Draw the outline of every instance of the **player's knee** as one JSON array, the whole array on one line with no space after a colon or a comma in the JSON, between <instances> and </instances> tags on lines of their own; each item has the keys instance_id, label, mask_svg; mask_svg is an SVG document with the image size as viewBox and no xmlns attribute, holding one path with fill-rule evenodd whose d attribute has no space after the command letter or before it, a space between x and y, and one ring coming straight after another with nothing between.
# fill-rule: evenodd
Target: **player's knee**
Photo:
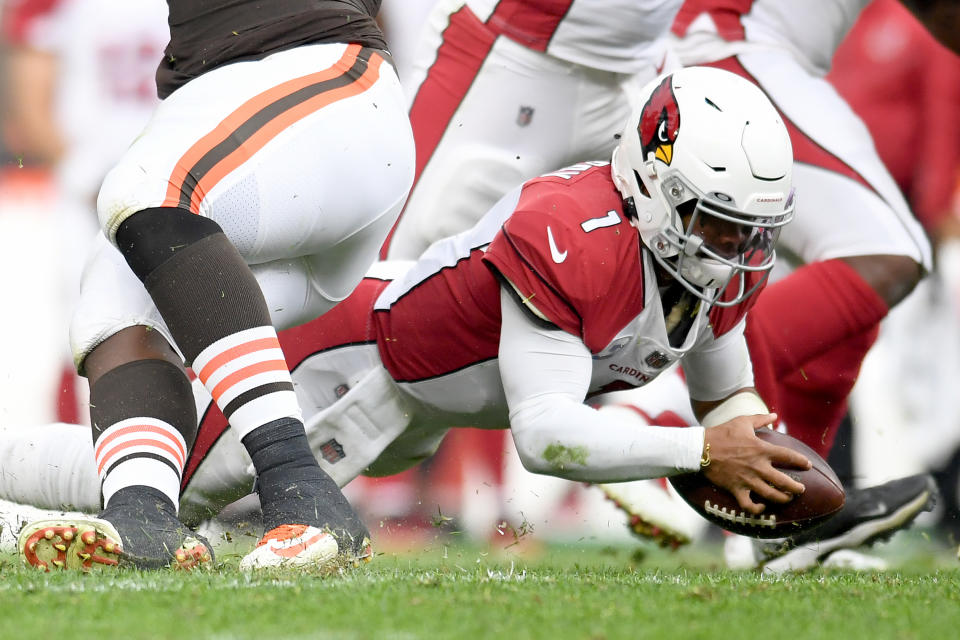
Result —
<instances>
[{"instance_id":1,"label":"player's knee","mask_svg":"<svg viewBox=\"0 0 960 640\"><path fill-rule=\"evenodd\" d=\"M916 286L924 274L923 267L912 258L901 255L872 255L851 257L844 259L891 308L904 299Z\"/></svg>"},{"instance_id":2,"label":"player's knee","mask_svg":"<svg viewBox=\"0 0 960 640\"><path fill-rule=\"evenodd\" d=\"M105 176L97 197L97 209L100 226L109 241L114 242L117 229L127 218L148 207L141 195L150 194L156 189L145 171L133 163L120 162Z\"/></svg>"},{"instance_id":3,"label":"player's knee","mask_svg":"<svg viewBox=\"0 0 960 640\"><path fill-rule=\"evenodd\" d=\"M145 281L150 274L178 252L209 236L223 232L216 222L183 209L168 207L161 207L142 210L127 217L117 228L115 238L116 244L130 267L141 281Z\"/></svg>"},{"instance_id":4,"label":"player's knee","mask_svg":"<svg viewBox=\"0 0 960 640\"><path fill-rule=\"evenodd\" d=\"M161 333L145 326L133 326L120 330L91 348L80 360L80 369L88 379L91 388L104 374L126 364L141 360L162 360L170 363L183 370L182 360Z\"/></svg>"}]
</instances>

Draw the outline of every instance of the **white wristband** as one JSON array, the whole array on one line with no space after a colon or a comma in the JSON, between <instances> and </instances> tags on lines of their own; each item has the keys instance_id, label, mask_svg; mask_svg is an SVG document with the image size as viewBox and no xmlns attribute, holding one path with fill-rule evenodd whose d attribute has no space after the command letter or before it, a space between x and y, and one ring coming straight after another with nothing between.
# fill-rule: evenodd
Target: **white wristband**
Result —
<instances>
[{"instance_id":1,"label":"white wristband","mask_svg":"<svg viewBox=\"0 0 960 640\"><path fill-rule=\"evenodd\" d=\"M753 391L744 391L735 394L707 413L701 422L704 427L714 427L741 416L766 414L770 411L761 398Z\"/></svg>"}]
</instances>

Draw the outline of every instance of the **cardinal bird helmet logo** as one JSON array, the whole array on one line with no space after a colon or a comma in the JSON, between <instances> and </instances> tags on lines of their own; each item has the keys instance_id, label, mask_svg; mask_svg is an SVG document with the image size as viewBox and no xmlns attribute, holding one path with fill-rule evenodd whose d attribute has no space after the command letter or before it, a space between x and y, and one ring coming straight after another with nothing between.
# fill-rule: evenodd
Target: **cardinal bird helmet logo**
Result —
<instances>
[{"instance_id":1,"label":"cardinal bird helmet logo","mask_svg":"<svg viewBox=\"0 0 960 640\"><path fill-rule=\"evenodd\" d=\"M673 156L673 147L679 133L680 125L680 117L678 104L672 88L672 75L665 78L653 92L643 108L638 126L638 134L640 138L645 158L649 157L649 153L653 152L656 158L669 165Z\"/></svg>"}]
</instances>

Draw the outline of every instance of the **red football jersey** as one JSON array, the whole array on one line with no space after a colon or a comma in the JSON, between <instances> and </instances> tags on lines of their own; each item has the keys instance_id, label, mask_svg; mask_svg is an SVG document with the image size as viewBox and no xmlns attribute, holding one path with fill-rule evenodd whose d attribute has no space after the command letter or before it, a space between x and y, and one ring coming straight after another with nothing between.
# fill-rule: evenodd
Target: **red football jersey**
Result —
<instances>
[{"instance_id":1,"label":"red football jersey","mask_svg":"<svg viewBox=\"0 0 960 640\"><path fill-rule=\"evenodd\" d=\"M606 162L583 163L529 181L501 200L473 229L433 245L404 277L391 283L376 302L374 317L384 367L400 382L413 382L442 376L498 357L501 281L507 281L535 313L547 321L582 339L596 359L591 390L600 390L616 380L632 386L642 385L699 343L729 331L742 318L752 300L730 308L702 309L681 347L669 346L652 263L626 215Z\"/></svg>"}]
</instances>

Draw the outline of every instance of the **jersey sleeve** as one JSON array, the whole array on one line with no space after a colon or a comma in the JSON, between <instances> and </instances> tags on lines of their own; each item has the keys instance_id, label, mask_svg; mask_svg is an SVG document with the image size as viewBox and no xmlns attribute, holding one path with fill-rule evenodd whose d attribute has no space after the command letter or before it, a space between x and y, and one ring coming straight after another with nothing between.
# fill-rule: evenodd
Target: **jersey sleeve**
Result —
<instances>
[{"instance_id":1,"label":"jersey sleeve","mask_svg":"<svg viewBox=\"0 0 960 640\"><path fill-rule=\"evenodd\" d=\"M623 217L607 226L586 230L582 223L598 216L586 211L580 202L562 193L549 192L534 198L521 198L518 208L508 219L487 250L484 260L509 283L527 307L541 318L582 339L593 354L602 350L643 307L643 276L636 233Z\"/></svg>"}]
</instances>

